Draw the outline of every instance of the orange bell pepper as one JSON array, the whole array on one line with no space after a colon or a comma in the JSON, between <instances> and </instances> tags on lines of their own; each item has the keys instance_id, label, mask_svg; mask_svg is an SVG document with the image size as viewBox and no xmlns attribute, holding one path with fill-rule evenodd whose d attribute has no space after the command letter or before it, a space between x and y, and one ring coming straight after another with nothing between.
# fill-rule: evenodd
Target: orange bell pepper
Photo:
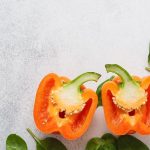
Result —
<instances>
[{"instance_id":1,"label":"orange bell pepper","mask_svg":"<svg viewBox=\"0 0 150 150\"><path fill-rule=\"evenodd\" d=\"M140 78L136 76L131 77L129 73L124 69L118 65L114 64L108 64L104 67L106 67L107 72L111 72L115 73L120 77L116 77L111 81L106 82L102 87L102 101L106 122L108 127L114 134L121 135L137 132L141 134L150 134L150 76L144 78Z\"/></svg>"},{"instance_id":2,"label":"orange bell pepper","mask_svg":"<svg viewBox=\"0 0 150 150\"><path fill-rule=\"evenodd\" d=\"M64 137L71 140L76 139L83 135L85 133L89 126L97 106L98 100L96 93L93 90L84 88L82 84L88 81L96 81L100 78L100 74L99 74L92 72L88 72L83 74L71 81L68 78L59 76L55 74L48 74L41 82L37 91L34 108L34 118L37 128L41 131L47 134L54 133L59 133Z\"/></svg>"}]
</instances>

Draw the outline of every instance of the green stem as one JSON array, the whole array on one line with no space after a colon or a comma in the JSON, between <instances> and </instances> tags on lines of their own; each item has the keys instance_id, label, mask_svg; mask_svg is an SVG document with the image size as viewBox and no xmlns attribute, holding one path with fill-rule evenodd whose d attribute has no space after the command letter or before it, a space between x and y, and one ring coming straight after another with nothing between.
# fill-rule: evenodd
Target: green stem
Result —
<instances>
[{"instance_id":1,"label":"green stem","mask_svg":"<svg viewBox=\"0 0 150 150\"><path fill-rule=\"evenodd\" d=\"M107 72L111 72L115 73L119 76L121 77L123 84L126 84L128 82L134 82L134 81L131 76L125 69L120 66L116 64L106 64L105 67L107 71Z\"/></svg>"},{"instance_id":2,"label":"green stem","mask_svg":"<svg viewBox=\"0 0 150 150\"><path fill-rule=\"evenodd\" d=\"M145 67L146 70L150 72L150 67Z\"/></svg>"},{"instance_id":3,"label":"green stem","mask_svg":"<svg viewBox=\"0 0 150 150\"><path fill-rule=\"evenodd\" d=\"M148 60L148 64L150 67L150 42L149 44L149 49Z\"/></svg>"},{"instance_id":4,"label":"green stem","mask_svg":"<svg viewBox=\"0 0 150 150\"><path fill-rule=\"evenodd\" d=\"M148 63L148 67L145 67L145 71L146 69L149 73L150 71L150 42L149 45L149 52L147 61Z\"/></svg>"},{"instance_id":5,"label":"green stem","mask_svg":"<svg viewBox=\"0 0 150 150\"><path fill-rule=\"evenodd\" d=\"M39 138L28 128L25 130L27 130L29 134L33 137L34 140L40 144L41 142Z\"/></svg>"},{"instance_id":6,"label":"green stem","mask_svg":"<svg viewBox=\"0 0 150 150\"><path fill-rule=\"evenodd\" d=\"M77 77L73 80L64 86L65 89L74 87L75 88L78 90L80 90L80 86L84 84L85 82L90 81L96 81L96 83L101 76L100 74L93 72L87 72L85 73L84 73Z\"/></svg>"}]
</instances>

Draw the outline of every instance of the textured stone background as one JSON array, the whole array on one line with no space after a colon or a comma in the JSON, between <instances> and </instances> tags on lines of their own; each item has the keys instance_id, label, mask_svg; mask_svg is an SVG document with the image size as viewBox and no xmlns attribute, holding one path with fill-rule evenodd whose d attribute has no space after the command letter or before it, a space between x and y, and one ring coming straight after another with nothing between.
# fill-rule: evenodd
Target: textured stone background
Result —
<instances>
[{"instance_id":1,"label":"textured stone background","mask_svg":"<svg viewBox=\"0 0 150 150\"><path fill-rule=\"evenodd\" d=\"M0 0L0 149L4 150L6 137L11 133L16 133L23 137L26 141L30 150L35 150L35 143L26 131L27 127L31 128L41 137L45 136L37 131L33 121L32 112L36 90L41 79L50 72L54 72L59 74L68 76L72 78L86 71L96 71L103 74L102 80L110 76L110 74L106 74L104 64L109 63L117 63L128 69L132 73L144 76L149 74L144 69L147 63L148 45L150 39L150 0L133 0L135 1L127 0L122 1L118 0L35 0ZM94 136L99 136L108 131L104 119L102 109L98 109L95 115L92 123L87 133L79 140L68 142L60 136L55 136L65 143L69 150L83 150L87 141ZM138 137L150 146L150 136L145 136L135 135ZM99 83L91 83L86 85L95 88Z\"/></svg>"}]
</instances>

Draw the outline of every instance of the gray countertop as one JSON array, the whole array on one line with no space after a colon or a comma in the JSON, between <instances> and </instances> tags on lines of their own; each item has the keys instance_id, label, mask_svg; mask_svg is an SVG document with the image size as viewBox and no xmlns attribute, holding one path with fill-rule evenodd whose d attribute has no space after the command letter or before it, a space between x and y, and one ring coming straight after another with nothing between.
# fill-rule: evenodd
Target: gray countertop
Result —
<instances>
[{"instance_id":1,"label":"gray countertop","mask_svg":"<svg viewBox=\"0 0 150 150\"><path fill-rule=\"evenodd\" d=\"M145 76L149 74L143 69L147 65L148 45L150 38L150 0L133 0L135 1L127 0L124 1L116 0L46 0L0 0L0 149L5 150L5 140L10 133L16 133L23 137L27 143L29 150L35 150L35 143L26 131L27 127L31 128L35 133L41 137L45 136L37 130L35 126L32 114L35 94L39 83L46 74L53 72L73 78L82 73L88 71L95 71L100 73L103 75L99 82L87 84L87 86L96 89L99 83L111 75L106 73L104 66L107 63L117 63L125 67L130 73ZM58 138L67 146L69 150L83 150L88 140L95 136L100 136L104 133L109 131L106 126L102 108L98 108L96 112L91 125L87 132L79 139L75 141L68 141L57 135L51 135ZM136 136L150 146L150 136L134 135Z\"/></svg>"}]
</instances>

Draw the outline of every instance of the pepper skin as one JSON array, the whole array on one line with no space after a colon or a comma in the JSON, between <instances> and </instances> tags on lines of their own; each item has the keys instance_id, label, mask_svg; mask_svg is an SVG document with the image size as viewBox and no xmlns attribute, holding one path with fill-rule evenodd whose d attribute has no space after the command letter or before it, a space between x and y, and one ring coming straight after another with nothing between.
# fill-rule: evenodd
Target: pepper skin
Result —
<instances>
[{"instance_id":1,"label":"pepper skin","mask_svg":"<svg viewBox=\"0 0 150 150\"><path fill-rule=\"evenodd\" d=\"M121 78L122 77L116 77L111 81L106 82L103 86L102 89L102 101L105 117L108 128L115 134L117 135L121 135L135 133L135 132L146 135L146 134L150 134L150 76L142 78L140 78L136 76L132 76L131 79L135 81L133 82L137 82L140 88L144 89L144 90L146 94L146 102L142 104L139 108L135 109L130 110L132 111L127 111L118 106L116 103L114 103L113 99L115 99L117 94L119 91L121 87L121 85L123 81ZM125 92L130 93L130 89L129 89ZM129 105L132 100L132 99L128 102Z\"/></svg>"},{"instance_id":2,"label":"pepper skin","mask_svg":"<svg viewBox=\"0 0 150 150\"><path fill-rule=\"evenodd\" d=\"M92 90L91 89L87 89L83 86L79 86L79 87L81 94L82 99L85 100L85 105L83 109L79 112L73 113L71 113L67 115L66 116L65 111L61 111L57 104L53 103L52 104L51 96L54 90L55 91L56 91L60 89L65 85L71 82L68 78L59 76L53 73L51 73L46 76L41 82L37 91L34 107L34 117L35 123L38 129L44 133L47 134L53 133L57 133L61 134L64 138L71 140L72 140L76 139L80 137L85 133L89 126L97 106L98 100L96 93ZM101 75L97 74L97 81L100 76ZM82 81L85 82L87 81Z\"/></svg>"}]
</instances>

